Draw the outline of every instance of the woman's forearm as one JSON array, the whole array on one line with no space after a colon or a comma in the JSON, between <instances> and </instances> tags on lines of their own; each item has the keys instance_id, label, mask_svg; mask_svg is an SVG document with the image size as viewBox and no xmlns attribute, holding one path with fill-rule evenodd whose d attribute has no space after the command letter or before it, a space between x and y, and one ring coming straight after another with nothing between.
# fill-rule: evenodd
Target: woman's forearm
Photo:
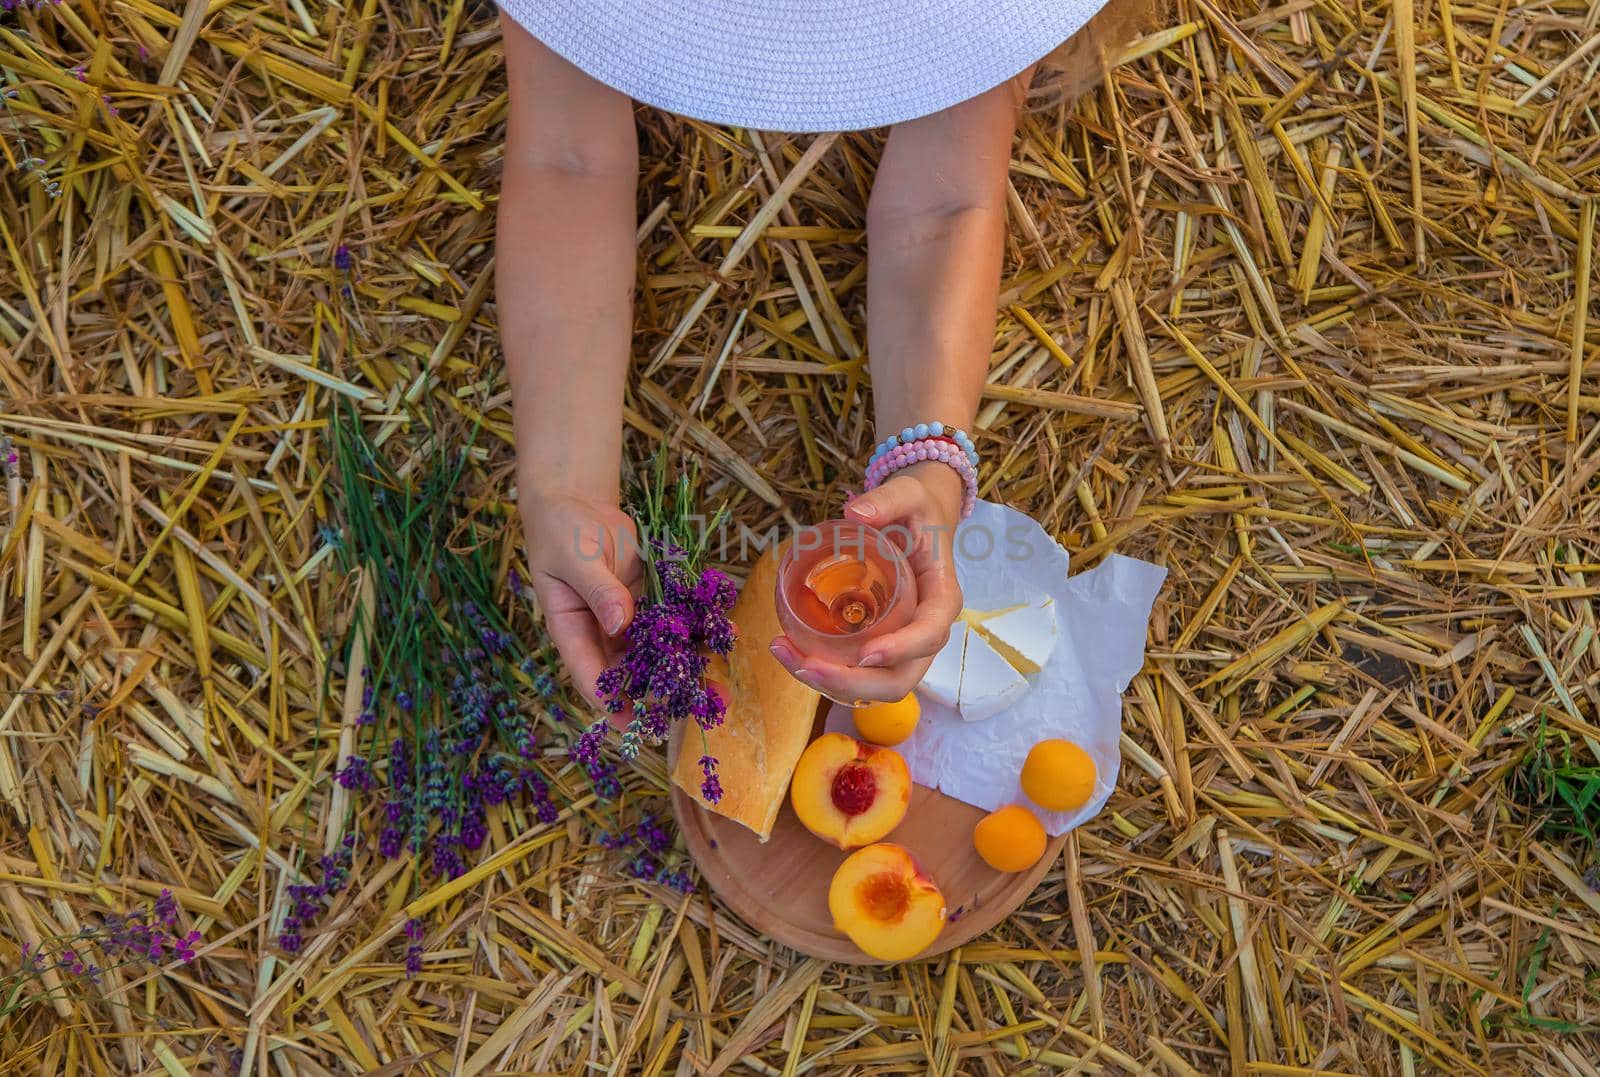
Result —
<instances>
[{"instance_id":1,"label":"woman's forearm","mask_svg":"<svg viewBox=\"0 0 1600 1077\"><path fill-rule=\"evenodd\" d=\"M626 97L593 81L504 19L510 98L507 141L497 226L497 309L510 381L518 450L519 486L524 490L602 499L616 497L620 465L621 415L632 328L632 301L636 278L635 234L638 161L632 104Z\"/></svg>"},{"instance_id":2,"label":"woman's forearm","mask_svg":"<svg viewBox=\"0 0 1600 1077\"><path fill-rule=\"evenodd\" d=\"M1006 225L1006 176L1019 96L1010 84L944 112L897 126L891 134L875 182L869 209L868 339L879 437L918 423L938 420L966 428L975 416L993 348L995 315Z\"/></svg>"},{"instance_id":3,"label":"woman's forearm","mask_svg":"<svg viewBox=\"0 0 1600 1077\"><path fill-rule=\"evenodd\" d=\"M910 425L937 420L966 429L975 416L993 347L995 310L1004 214L974 209L904 224L896 237L905 246L883 253L884 243L873 243L869 273L869 338L876 420L880 438Z\"/></svg>"},{"instance_id":4,"label":"woman's forearm","mask_svg":"<svg viewBox=\"0 0 1600 1077\"><path fill-rule=\"evenodd\" d=\"M555 172L538 168L513 168L508 162L498 224L497 253L498 313L510 382L518 448L519 484L525 488L593 496L614 496L618 482L622 433L620 419L630 348L634 283L634 179Z\"/></svg>"}]
</instances>

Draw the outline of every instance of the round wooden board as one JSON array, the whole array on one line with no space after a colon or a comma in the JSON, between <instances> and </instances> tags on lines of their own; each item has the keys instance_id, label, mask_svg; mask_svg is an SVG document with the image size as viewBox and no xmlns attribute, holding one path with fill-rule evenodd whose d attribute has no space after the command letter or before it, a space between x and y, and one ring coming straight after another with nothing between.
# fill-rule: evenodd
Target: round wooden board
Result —
<instances>
[{"instance_id":1,"label":"round wooden board","mask_svg":"<svg viewBox=\"0 0 1600 1077\"><path fill-rule=\"evenodd\" d=\"M848 854L813 836L798 820L786 797L769 841L763 845L750 829L711 812L675 785L671 788L673 811L691 857L722 902L758 932L808 956L865 966L885 964L861 952L848 938L834 928L826 902L833 873ZM943 892L951 917L936 940L919 958L933 957L961 945L994 927L1024 902L1061 851L1066 837L1052 838L1038 864L1024 873L999 873L977 855L970 834L985 811L916 784L906 818L885 840L905 846ZM812 736L821 732L821 714Z\"/></svg>"}]
</instances>

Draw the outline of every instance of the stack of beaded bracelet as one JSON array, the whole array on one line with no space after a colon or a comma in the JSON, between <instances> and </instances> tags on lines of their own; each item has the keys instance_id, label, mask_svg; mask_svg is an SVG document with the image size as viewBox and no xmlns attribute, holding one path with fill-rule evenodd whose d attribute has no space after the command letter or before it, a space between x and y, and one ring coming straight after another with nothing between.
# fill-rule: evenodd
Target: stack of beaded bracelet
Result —
<instances>
[{"instance_id":1,"label":"stack of beaded bracelet","mask_svg":"<svg viewBox=\"0 0 1600 1077\"><path fill-rule=\"evenodd\" d=\"M961 448L975 469L979 464L979 457L969 436L963 431L936 421L905 428L898 434L891 434L877 446L869 461L869 467L895 447L917 440L932 438L942 438L953 442Z\"/></svg>"},{"instance_id":2,"label":"stack of beaded bracelet","mask_svg":"<svg viewBox=\"0 0 1600 1077\"><path fill-rule=\"evenodd\" d=\"M865 489L870 490L881 484L896 471L922 461L935 460L946 464L955 470L961 479L964 487L961 514L963 520L971 515L976 503L978 455L969 437L965 432L935 422L906 428L897 435L892 435L876 448L867 467Z\"/></svg>"}]
</instances>

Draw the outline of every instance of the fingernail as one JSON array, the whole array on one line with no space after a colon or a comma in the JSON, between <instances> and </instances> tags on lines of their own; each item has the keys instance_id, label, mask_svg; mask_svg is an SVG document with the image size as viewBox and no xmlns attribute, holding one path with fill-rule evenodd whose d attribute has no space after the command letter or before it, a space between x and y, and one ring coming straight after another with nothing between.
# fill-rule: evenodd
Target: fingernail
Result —
<instances>
[{"instance_id":1,"label":"fingernail","mask_svg":"<svg viewBox=\"0 0 1600 1077\"><path fill-rule=\"evenodd\" d=\"M879 514L877 506L867 500L859 500L849 505L849 510L856 516L864 520L871 520L877 518Z\"/></svg>"},{"instance_id":2,"label":"fingernail","mask_svg":"<svg viewBox=\"0 0 1600 1077\"><path fill-rule=\"evenodd\" d=\"M769 650L778 661L786 666L794 662L796 655L782 640L774 640L769 646Z\"/></svg>"},{"instance_id":3,"label":"fingernail","mask_svg":"<svg viewBox=\"0 0 1600 1077\"><path fill-rule=\"evenodd\" d=\"M885 655L880 652L874 652L862 657L858 663L858 667L881 667L887 664L885 660Z\"/></svg>"},{"instance_id":4,"label":"fingernail","mask_svg":"<svg viewBox=\"0 0 1600 1077\"><path fill-rule=\"evenodd\" d=\"M813 688L817 688L819 684L818 674L814 671L805 668L801 668L793 671L793 676L805 684Z\"/></svg>"},{"instance_id":5,"label":"fingernail","mask_svg":"<svg viewBox=\"0 0 1600 1077\"><path fill-rule=\"evenodd\" d=\"M625 613L620 605L612 605L605 608L602 615L602 626L608 635L617 635L624 626Z\"/></svg>"}]
</instances>

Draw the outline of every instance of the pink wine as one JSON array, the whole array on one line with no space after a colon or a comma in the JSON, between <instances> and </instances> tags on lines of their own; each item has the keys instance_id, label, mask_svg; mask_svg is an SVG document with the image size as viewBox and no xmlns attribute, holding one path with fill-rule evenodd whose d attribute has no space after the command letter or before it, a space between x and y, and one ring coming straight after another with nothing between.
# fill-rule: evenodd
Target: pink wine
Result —
<instances>
[{"instance_id":1,"label":"pink wine","mask_svg":"<svg viewBox=\"0 0 1600 1077\"><path fill-rule=\"evenodd\" d=\"M867 526L843 520L831 520L798 532L786 551L779 572L777 602L780 625L802 654L816 655L836 663L854 665L862 655L866 642L909 623L916 604L915 582L904 556L885 535Z\"/></svg>"}]
</instances>

